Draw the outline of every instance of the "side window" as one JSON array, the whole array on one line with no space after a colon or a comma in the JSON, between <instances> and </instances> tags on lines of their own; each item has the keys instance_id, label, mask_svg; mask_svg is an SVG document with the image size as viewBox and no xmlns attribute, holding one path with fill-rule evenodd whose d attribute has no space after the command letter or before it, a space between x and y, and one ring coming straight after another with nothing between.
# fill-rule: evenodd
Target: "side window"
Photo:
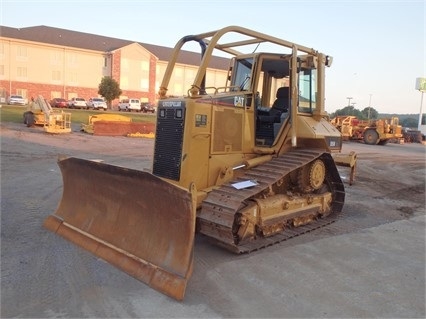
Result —
<instances>
[{"instance_id":1,"label":"side window","mask_svg":"<svg viewBox=\"0 0 426 319\"><path fill-rule=\"evenodd\" d=\"M253 60L252 58L248 58L246 59L242 59L237 61L234 72L235 72L232 77L232 81L231 85L239 88L240 90L247 91L251 90L250 83L251 85L251 75L253 64Z\"/></svg>"},{"instance_id":2,"label":"side window","mask_svg":"<svg viewBox=\"0 0 426 319\"><path fill-rule=\"evenodd\" d=\"M316 107L317 85L317 69L305 69L300 71L299 76L299 111L306 113L312 113Z\"/></svg>"}]
</instances>

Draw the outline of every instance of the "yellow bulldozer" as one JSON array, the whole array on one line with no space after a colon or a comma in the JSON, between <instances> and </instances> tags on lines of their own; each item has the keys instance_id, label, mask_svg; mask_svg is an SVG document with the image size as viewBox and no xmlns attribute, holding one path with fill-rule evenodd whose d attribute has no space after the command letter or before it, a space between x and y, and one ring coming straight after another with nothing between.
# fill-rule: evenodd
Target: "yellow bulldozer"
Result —
<instances>
[{"instance_id":1,"label":"yellow bulldozer","mask_svg":"<svg viewBox=\"0 0 426 319\"><path fill-rule=\"evenodd\" d=\"M162 81L159 94L152 172L148 172L110 165L101 161L70 157L58 159L63 179L62 199L55 213L46 218L45 227L77 244L159 291L178 300L183 300L187 283L192 273L194 240L196 233L206 236L214 243L236 254L248 253L329 224L336 220L344 205L345 189L332 155L341 151L342 135L330 122L325 109L325 69L331 65L332 58L311 48L238 26L230 26L215 31L186 36L180 39L175 46ZM179 68L177 58L185 44L195 42L201 49L198 70L183 97L168 96L168 89L175 70ZM229 71L222 86L205 86L215 80L208 78L208 71L213 55L219 52L230 57ZM276 53L256 52L265 44Z\"/></svg>"}]
</instances>

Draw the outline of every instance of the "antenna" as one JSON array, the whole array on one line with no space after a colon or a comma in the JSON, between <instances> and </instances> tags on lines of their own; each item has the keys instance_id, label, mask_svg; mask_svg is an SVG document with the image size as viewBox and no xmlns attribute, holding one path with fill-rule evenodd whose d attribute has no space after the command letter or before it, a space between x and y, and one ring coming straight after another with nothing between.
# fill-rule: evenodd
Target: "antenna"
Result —
<instances>
[{"instance_id":1,"label":"antenna","mask_svg":"<svg viewBox=\"0 0 426 319\"><path fill-rule=\"evenodd\" d=\"M260 44L260 42L258 42L255 48L252 53L255 53L258 48Z\"/></svg>"}]
</instances>

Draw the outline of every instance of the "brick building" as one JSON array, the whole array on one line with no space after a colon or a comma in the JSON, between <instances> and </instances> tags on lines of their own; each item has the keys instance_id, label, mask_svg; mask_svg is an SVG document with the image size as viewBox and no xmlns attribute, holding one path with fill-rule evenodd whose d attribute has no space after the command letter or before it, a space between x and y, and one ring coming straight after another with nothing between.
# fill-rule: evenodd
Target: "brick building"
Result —
<instances>
[{"instance_id":1,"label":"brick building","mask_svg":"<svg viewBox=\"0 0 426 319\"><path fill-rule=\"evenodd\" d=\"M4 103L9 95L17 94L27 98L40 94L49 99L59 97L70 99L77 96L87 99L98 95L98 86L104 76L110 76L118 82L123 93L120 98L138 98L143 102L155 103L158 90L170 56L172 48L57 28L45 26L37 26L17 29L0 25L0 103ZM186 93L192 83L200 58L200 53L186 51L179 56L176 70L173 75L168 89L169 95L182 95ZM208 73L206 86L223 86L225 82L229 60L225 58L215 57L211 62Z\"/></svg>"}]
</instances>

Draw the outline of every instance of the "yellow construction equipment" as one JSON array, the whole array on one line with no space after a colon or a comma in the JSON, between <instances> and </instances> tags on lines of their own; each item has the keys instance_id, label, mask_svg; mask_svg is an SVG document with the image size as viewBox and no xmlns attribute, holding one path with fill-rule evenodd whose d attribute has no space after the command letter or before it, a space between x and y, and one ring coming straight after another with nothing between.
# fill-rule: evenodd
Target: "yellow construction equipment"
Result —
<instances>
[{"instance_id":1,"label":"yellow construction equipment","mask_svg":"<svg viewBox=\"0 0 426 319\"><path fill-rule=\"evenodd\" d=\"M348 116L337 116L331 120L331 123L341 131L344 140L362 140L365 144L374 145L378 144L383 145L387 144L391 140L399 141L403 139L402 127L399 123L399 118L397 117L386 118L370 120L360 120L355 116Z\"/></svg>"},{"instance_id":2,"label":"yellow construction equipment","mask_svg":"<svg viewBox=\"0 0 426 319\"><path fill-rule=\"evenodd\" d=\"M63 176L63 196L57 211L45 220L46 227L99 256L166 295L182 301L192 270L194 237L197 232L209 238L215 243L237 254L248 253L332 223L340 213L344 204L345 189L332 155L341 151L342 135L330 122L325 109L325 68L331 65L332 58L311 48L237 26L230 26L219 30L184 37L177 42L161 83L159 94L152 173L115 166L102 162L76 158L60 158L58 162ZM176 97L177 93L172 91L167 96L177 63L177 58L184 45L194 41L201 46L200 63L195 78L183 96ZM219 51L230 56L230 68L222 86L205 86L216 81L208 72L213 55ZM275 48L277 53L256 52L265 44Z\"/></svg>"},{"instance_id":3,"label":"yellow construction equipment","mask_svg":"<svg viewBox=\"0 0 426 319\"><path fill-rule=\"evenodd\" d=\"M88 119L88 124L82 124L81 129L81 131L92 134L94 133L94 123L99 121L112 122L132 122L132 119L129 117L117 114L98 114L94 115L90 115Z\"/></svg>"},{"instance_id":4,"label":"yellow construction equipment","mask_svg":"<svg viewBox=\"0 0 426 319\"><path fill-rule=\"evenodd\" d=\"M23 115L24 119L24 123L28 126L38 125L42 125L46 132L55 134L62 133L71 133L71 113L62 111L58 111L54 110L48 102L44 99L42 95L38 95L38 96L35 100L31 101L27 110Z\"/></svg>"},{"instance_id":5,"label":"yellow construction equipment","mask_svg":"<svg viewBox=\"0 0 426 319\"><path fill-rule=\"evenodd\" d=\"M350 168L349 181L349 185L352 185L355 179L356 170L357 158L357 154L353 151L347 154L345 153L333 153L333 155L332 155L336 165L341 166L348 167Z\"/></svg>"}]
</instances>

